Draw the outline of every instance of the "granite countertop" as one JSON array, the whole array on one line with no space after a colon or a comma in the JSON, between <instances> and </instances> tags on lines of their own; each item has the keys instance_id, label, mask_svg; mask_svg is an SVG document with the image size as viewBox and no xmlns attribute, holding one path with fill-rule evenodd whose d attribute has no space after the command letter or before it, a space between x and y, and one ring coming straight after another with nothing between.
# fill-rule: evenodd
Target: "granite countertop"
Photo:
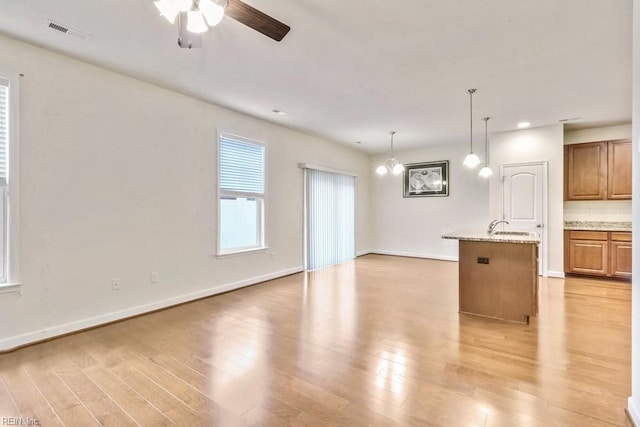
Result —
<instances>
[{"instance_id":1,"label":"granite countertop","mask_svg":"<svg viewBox=\"0 0 640 427\"><path fill-rule=\"evenodd\" d=\"M632 222L612 221L564 221L564 230L574 230L597 231L613 231L632 232Z\"/></svg>"},{"instance_id":2,"label":"granite countertop","mask_svg":"<svg viewBox=\"0 0 640 427\"><path fill-rule=\"evenodd\" d=\"M486 230L470 229L468 230L461 230L444 234L441 238L446 239L490 242L511 243L534 244L540 243L540 239L537 233L533 232L529 232L528 235L510 235L488 234ZM501 230L496 230L498 234Z\"/></svg>"}]
</instances>

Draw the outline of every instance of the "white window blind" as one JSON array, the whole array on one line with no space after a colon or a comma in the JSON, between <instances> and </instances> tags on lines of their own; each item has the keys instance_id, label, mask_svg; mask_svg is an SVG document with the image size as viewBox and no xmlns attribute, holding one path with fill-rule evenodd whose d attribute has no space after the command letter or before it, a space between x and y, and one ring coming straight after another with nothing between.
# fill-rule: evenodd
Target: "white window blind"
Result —
<instances>
[{"instance_id":1,"label":"white window blind","mask_svg":"<svg viewBox=\"0 0 640 427\"><path fill-rule=\"evenodd\" d=\"M306 192L307 234L307 270L314 270L355 258L355 177L313 169L305 169Z\"/></svg>"},{"instance_id":2,"label":"white window blind","mask_svg":"<svg viewBox=\"0 0 640 427\"><path fill-rule=\"evenodd\" d=\"M223 135L220 139L220 188L224 190L249 193L264 194L264 159L265 147L260 144L256 144L235 140Z\"/></svg>"},{"instance_id":3,"label":"white window blind","mask_svg":"<svg viewBox=\"0 0 640 427\"><path fill-rule=\"evenodd\" d=\"M0 77L0 186L6 186L7 182L7 172L8 148L9 126L9 81Z\"/></svg>"},{"instance_id":4,"label":"white window blind","mask_svg":"<svg viewBox=\"0 0 640 427\"><path fill-rule=\"evenodd\" d=\"M0 283L6 283L8 274L8 243L7 239L8 221L7 213L8 199L8 153L10 130L10 104L9 100L10 92L9 80L4 78L0 77Z\"/></svg>"},{"instance_id":5,"label":"white window blind","mask_svg":"<svg viewBox=\"0 0 640 427\"><path fill-rule=\"evenodd\" d=\"M264 144L247 141L241 138L223 134L219 138L219 233L218 250L219 254L224 254L256 249L264 247L264 203L265 181L265 148Z\"/></svg>"}]
</instances>

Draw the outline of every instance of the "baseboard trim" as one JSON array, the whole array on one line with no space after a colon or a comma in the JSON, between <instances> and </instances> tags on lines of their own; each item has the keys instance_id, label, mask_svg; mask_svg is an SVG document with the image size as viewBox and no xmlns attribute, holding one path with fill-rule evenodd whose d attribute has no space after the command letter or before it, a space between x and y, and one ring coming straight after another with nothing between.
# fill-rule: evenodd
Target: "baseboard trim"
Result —
<instances>
[{"instance_id":1,"label":"baseboard trim","mask_svg":"<svg viewBox=\"0 0 640 427\"><path fill-rule=\"evenodd\" d=\"M552 271L548 270L547 273L547 277L558 278L565 278L565 274L564 272Z\"/></svg>"},{"instance_id":2,"label":"baseboard trim","mask_svg":"<svg viewBox=\"0 0 640 427\"><path fill-rule=\"evenodd\" d=\"M370 253L382 255L396 256L416 258L429 259L445 261L458 262L458 257L441 255L421 253L406 252L400 251L374 250Z\"/></svg>"},{"instance_id":3,"label":"baseboard trim","mask_svg":"<svg viewBox=\"0 0 640 427\"><path fill-rule=\"evenodd\" d=\"M178 305L260 283L298 273L304 271L303 267L297 267L255 277L232 283L177 296L166 299L121 310L56 326L7 338L0 340L0 353L13 351L19 348L65 335L96 327Z\"/></svg>"},{"instance_id":4,"label":"baseboard trim","mask_svg":"<svg viewBox=\"0 0 640 427\"><path fill-rule=\"evenodd\" d=\"M373 252L366 250L368 251L361 251L356 253L356 257L359 257L370 254Z\"/></svg>"},{"instance_id":5,"label":"baseboard trim","mask_svg":"<svg viewBox=\"0 0 640 427\"><path fill-rule=\"evenodd\" d=\"M626 411L627 415L634 426L640 426L640 413L634 403L632 397L628 397L628 405L626 409Z\"/></svg>"}]
</instances>

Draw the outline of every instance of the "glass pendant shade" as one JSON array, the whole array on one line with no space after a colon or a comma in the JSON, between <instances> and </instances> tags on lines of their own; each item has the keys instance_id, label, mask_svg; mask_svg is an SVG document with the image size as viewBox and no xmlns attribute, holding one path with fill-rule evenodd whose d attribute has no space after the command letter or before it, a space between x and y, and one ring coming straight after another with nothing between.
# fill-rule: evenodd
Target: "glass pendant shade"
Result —
<instances>
[{"instance_id":1,"label":"glass pendant shade","mask_svg":"<svg viewBox=\"0 0 640 427\"><path fill-rule=\"evenodd\" d=\"M207 32L208 28L205 22L203 15L200 11L188 11L188 17L187 30L193 33L198 33Z\"/></svg>"},{"instance_id":2,"label":"glass pendant shade","mask_svg":"<svg viewBox=\"0 0 640 427\"><path fill-rule=\"evenodd\" d=\"M469 168L474 168L479 165L481 161L478 156L471 152L465 158L463 162L463 165Z\"/></svg>"},{"instance_id":3,"label":"glass pendant shade","mask_svg":"<svg viewBox=\"0 0 640 427\"><path fill-rule=\"evenodd\" d=\"M204 16L207 22L207 24L211 27L215 26L220 23L223 17L226 4L219 2L213 2L210 0L200 0L198 6L200 10Z\"/></svg>"},{"instance_id":4,"label":"glass pendant shade","mask_svg":"<svg viewBox=\"0 0 640 427\"><path fill-rule=\"evenodd\" d=\"M484 178L487 178L493 175L493 173L491 169L487 166L485 166L480 170L479 175L480 176Z\"/></svg>"},{"instance_id":5,"label":"glass pendant shade","mask_svg":"<svg viewBox=\"0 0 640 427\"><path fill-rule=\"evenodd\" d=\"M395 175L401 174L405 169L403 165L399 163L396 163L392 170L392 173Z\"/></svg>"},{"instance_id":6,"label":"glass pendant shade","mask_svg":"<svg viewBox=\"0 0 640 427\"><path fill-rule=\"evenodd\" d=\"M381 165L376 168L376 173L381 176L383 176L387 174L388 172L387 168L383 165Z\"/></svg>"},{"instance_id":7,"label":"glass pendant shade","mask_svg":"<svg viewBox=\"0 0 640 427\"><path fill-rule=\"evenodd\" d=\"M154 2L155 5L160 12L161 16L165 17L171 24L173 24L180 10L176 0L161 0Z\"/></svg>"}]
</instances>

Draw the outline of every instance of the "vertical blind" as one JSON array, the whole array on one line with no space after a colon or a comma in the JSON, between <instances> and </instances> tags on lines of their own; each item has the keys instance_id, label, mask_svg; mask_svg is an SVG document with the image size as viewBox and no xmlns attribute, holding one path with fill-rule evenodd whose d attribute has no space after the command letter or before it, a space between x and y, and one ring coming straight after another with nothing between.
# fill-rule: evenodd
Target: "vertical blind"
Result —
<instances>
[{"instance_id":1,"label":"vertical blind","mask_svg":"<svg viewBox=\"0 0 640 427\"><path fill-rule=\"evenodd\" d=\"M355 177L312 169L305 169L306 179L307 243L307 269L314 270L355 258Z\"/></svg>"},{"instance_id":2,"label":"vertical blind","mask_svg":"<svg viewBox=\"0 0 640 427\"><path fill-rule=\"evenodd\" d=\"M222 135L220 138L220 156L219 160L220 164L220 189L224 190L247 193L264 194L264 166L265 148L262 144L257 144L231 139L233 138Z\"/></svg>"},{"instance_id":3,"label":"vertical blind","mask_svg":"<svg viewBox=\"0 0 640 427\"><path fill-rule=\"evenodd\" d=\"M7 171L8 149L9 121L9 81L1 77L0 78L0 186L6 186L7 182Z\"/></svg>"},{"instance_id":4,"label":"vertical blind","mask_svg":"<svg viewBox=\"0 0 640 427\"><path fill-rule=\"evenodd\" d=\"M8 154L10 113L9 108L9 82L7 79L0 77L0 283L7 283L8 264L7 225L7 202L8 190L7 186L8 176Z\"/></svg>"}]
</instances>

